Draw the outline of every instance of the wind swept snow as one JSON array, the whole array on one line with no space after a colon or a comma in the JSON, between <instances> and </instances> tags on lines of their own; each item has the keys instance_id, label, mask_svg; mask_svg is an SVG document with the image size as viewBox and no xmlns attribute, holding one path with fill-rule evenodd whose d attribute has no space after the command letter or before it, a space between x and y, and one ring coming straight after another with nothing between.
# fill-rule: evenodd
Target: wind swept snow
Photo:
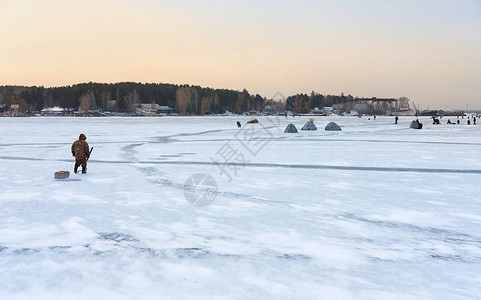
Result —
<instances>
[{"instance_id":1,"label":"wind swept snow","mask_svg":"<svg viewBox=\"0 0 481 300\"><path fill-rule=\"evenodd\" d=\"M342 126L342 131L303 131L291 136L283 133L289 122L300 128L308 118L258 117L259 124L246 124L249 117L233 117L87 118L0 118L0 298L40 299L131 298L223 299L228 298L264 299L269 298L321 299L326 298L438 299L475 298L481 294L481 200L478 193L481 180L481 126L458 125L431 125L428 117L419 119L425 125L422 130L408 129L412 118L402 116L396 125L392 116L373 119L344 117L319 117L314 122L323 129L331 120ZM74 174L70 145L83 132L94 150L89 161L87 174ZM193 181L200 188L189 193L206 193L209 206L192 206L184 194L184 185L193 174L209 174L215 181L215 186ZM71 171L69 179L54 180L54 173L61 170ZM246 125L237 129L236 120Z\"/></svg>"}]
</instances>

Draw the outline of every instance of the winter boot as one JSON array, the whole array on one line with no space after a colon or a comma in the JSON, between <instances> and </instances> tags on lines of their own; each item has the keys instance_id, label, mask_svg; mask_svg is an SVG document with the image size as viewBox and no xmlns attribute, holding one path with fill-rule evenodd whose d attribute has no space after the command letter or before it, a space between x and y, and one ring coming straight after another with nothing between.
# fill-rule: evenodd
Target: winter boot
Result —
<instances>
[{"instance_id":1,"label":"winter boot","mask_svg":"<svg viewBox=\"0 0 481 300\"><path fill-rule=\"evenodd\" d=\"M87 173L87 167L82 167L82 172L83 174Z\"/></svg>"},{"instance_id":2,"label":"winter boot","mask_svg":"<svg viewBox=\"0 0 481 300\"><path fill-rule=\"evenodd\" d=\"M78 171L78 169L79 165L77 164L75 164L74 169L74 173L77 173Z\"/></svg>"}]
</instances>

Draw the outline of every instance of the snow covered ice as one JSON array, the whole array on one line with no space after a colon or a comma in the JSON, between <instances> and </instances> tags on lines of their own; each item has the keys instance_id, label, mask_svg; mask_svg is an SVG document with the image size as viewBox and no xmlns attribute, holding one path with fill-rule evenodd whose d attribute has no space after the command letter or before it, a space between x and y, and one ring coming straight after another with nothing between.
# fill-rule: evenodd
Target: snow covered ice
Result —
<instances>
[{"instance_id":1,"label":"snow covered ice","mask_svg":"<svg viewBox=\"0 0 481 300\"><path fill-rule=\"evenodd\" d=\"M300 129L309 118L259 117L259 124L246 125L247 117L76 118L0 118L0 299L159 299L278 299L473 299L481 295L481 201L479 187L481 183L481 126L446 125L447 117L441 119L442 125L432 125L428 117L419 118L424 125L422 130L408 129L413 117L401 117L396 126L393 117L364 118L316 117L315 124L322 129L333 120L343 129L337 133L320 130L286 134L282 132L290 122ZM197 173L208 174L215 179L218 189L214 203L204 207L192 206L184 196L184 185L190 176ZM70 146L80 133L85 133L93 150L87 174L74 174ZM67 180L54 180L53 175L58 170L69 170L71 174ZM236 120L241 120L243 128L236 128Z\"/></svg>"}]
</instances>

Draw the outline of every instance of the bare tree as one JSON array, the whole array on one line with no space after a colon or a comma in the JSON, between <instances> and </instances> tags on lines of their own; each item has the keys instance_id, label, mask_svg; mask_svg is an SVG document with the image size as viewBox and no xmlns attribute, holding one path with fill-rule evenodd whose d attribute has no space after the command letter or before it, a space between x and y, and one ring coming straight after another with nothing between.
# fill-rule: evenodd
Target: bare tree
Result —
<instances>
[{"instance_id":1,"label":"bare tree","mask_svg":"<svg viewBox=\"0 0 481 300\"><path fill-rule=\"evenodd\" d=\"M201 100L198 89L191 87L187 89L189 97L189 104L188 111L191 113L198 114L200 111L200 104Z\"/></svg>"},{"instance_id":2,"label":"bare tree","mask_svg":"<svg viewBox=\"0 0 481 300\"><path fill-rule=\"evenodd\" d=\"M246 106L247 98L245 93L239 93L238 96L237 100L234 105L234 112L239 113L241 113L240 114L244 112Z\"/></svg>"},{"instance_id":3,"label":"bare tree","mask_svg":"<svg viewBox=\"0 0 481 300\"><path fill-rule=\"evenodd\" d=\"M201 114L205 114L206 112L210 112L209 111L211 100L210 94L209 96L206 96L202 97L201 104Z\"/></svg>"},{"instance_id":4,"label":"bare tree","mask_svg":"<svg viewBox=\"0 0 481 300\"><path fill-rule=\"evenodd\" d=\"M193 113L197 114L201 112L202 99L201 98L198 89L194 87L182 86L177 89L176 94L176 111L182 114L189 113Z\"/></svg>"},{"instance_id":5,"label":"bare tree","mask_svg":"<svg viewBox=\"0 0 481 300\"><path fill-rule=\"evenodd\" d=\"M214 107L219 103L219 99L217 93L213 90L211 89L206 95L202 97L200 105L200 114L204 114L208 112L213 112Z\"/></svg>"},{"instance_id":6,"label":"bare tree","mask_svg":"<svg viewBox=\"0 0 481 300\"><path fill-rule=\"evenodd\" d=\"M84 93L80 98L80 105L78 110L81 112L85 113L89 110L91 109L92 103L92 99L90 93Z\"/></svg>"},{"instance_id":7,"label":"bare tree","mask_svg":"<svg viewBox=\"0 0 481 300\"><path fill-rule=\"evenodd\" d=\"M189 97L187 92L186 87L179 87L176 92L176 112L177 112L181 114L185 114L187 112L187 108L189 100Z\"/></svg>"},{"instance_id":8,"label":"bare tree","mask_svg":"<svg viewBox=\"0 0 481 300\"><path fill-rule=\"evenodd\" d=\"M399 107L400 108L409 108L410 99L406 97L401 97L398 99Z\"/></svg>"},{"instance_id":9,"label":"bare tree","mask_svg":"<svg viewBox=\"0 0 481 300\"><path fill-rule=\"evenodd\" d=\"M101 108L105 109L107 106L108 101L111 99L111 92L109 91L103 91L101 94L100 102Z\"/></svg>"},{"instance_id":10,"label":"bare tree","mask_svg":"<svg viewBox=\"0 0 481 300\"><path fill-rule=\"evenodd\" d=\"M135 111L137 107L140 103L140 96L136 89L135 89L131 92L130 92L125 96L124 97L125 102L127 111L130 112L135 112Z\"/></svg>"}]
</instances>

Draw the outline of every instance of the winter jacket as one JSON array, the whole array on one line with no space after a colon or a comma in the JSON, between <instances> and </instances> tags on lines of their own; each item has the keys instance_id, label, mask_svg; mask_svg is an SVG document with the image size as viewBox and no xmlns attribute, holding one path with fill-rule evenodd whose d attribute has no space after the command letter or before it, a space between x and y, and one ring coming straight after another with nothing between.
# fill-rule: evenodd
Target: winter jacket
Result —
<instances>
[{"instance_id":1,"label":"winter jacket","mask_svg":"<svg viewBox=\"0 0 481 300\"><path fill-rule=\"evenodd\" d=\"M82 160L88 158L89 154L89 146L85 139L87 139L85 135L84 134L80 134L79 139L72 144L71 149L72 153L75 157L78 160Z\"/></svg>"}]
</instances>

